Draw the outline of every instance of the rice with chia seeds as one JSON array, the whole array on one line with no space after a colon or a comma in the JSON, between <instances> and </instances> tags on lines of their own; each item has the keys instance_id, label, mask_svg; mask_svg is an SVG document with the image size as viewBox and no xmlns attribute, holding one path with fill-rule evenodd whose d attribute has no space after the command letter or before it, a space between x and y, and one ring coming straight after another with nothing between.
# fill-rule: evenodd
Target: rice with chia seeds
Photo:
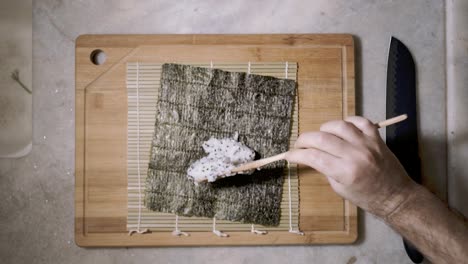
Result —
<instances>
[{"instance_id":1,"label":"rice with chia seeds","mask_svg":"<svg viewBox=\"0 0 468 264\"><path fill-rule=\"evenodd\" d=\"M211 138L203 143L202 147L208 155L194 162L187 170L188 177L194 180L195 184L204 181L213 182L220 178L236 175L231 170L240 165L254 160L256 153L244 144L237 141L237 134L232 138L225 138L221 139Z\"/></svg>"}]
</instances>

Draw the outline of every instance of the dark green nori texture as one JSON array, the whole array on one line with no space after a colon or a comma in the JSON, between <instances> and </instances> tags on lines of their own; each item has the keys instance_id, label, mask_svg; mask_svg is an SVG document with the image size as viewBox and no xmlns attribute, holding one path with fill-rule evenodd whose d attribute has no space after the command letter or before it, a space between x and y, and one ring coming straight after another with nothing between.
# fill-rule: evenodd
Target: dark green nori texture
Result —
<instances>
[{"instance_id":1,"label":"dark green nori texture","mask_svg":"<svg viewBox=\"0 0 468 264\"><path fill-rule=\"evenodd\" d=\"M235 132L239 132L239 140L257 152L259 158L271 156L288 150L293 102L296 90L296 81L271 77L175 64L164 64L162 68L161 85L157 107L155 129L152 145L145 196L145 204L150 210L174 213L186 216L214 217L221 219L274 226L279 224L284 162L277 162L251 175L244 175L222 179L212 183L202 183L197 186L187 178L186 169L195 161L206 155L200 145L211 137L220 138L231 137Z\"/></svg>"}]
</instances>

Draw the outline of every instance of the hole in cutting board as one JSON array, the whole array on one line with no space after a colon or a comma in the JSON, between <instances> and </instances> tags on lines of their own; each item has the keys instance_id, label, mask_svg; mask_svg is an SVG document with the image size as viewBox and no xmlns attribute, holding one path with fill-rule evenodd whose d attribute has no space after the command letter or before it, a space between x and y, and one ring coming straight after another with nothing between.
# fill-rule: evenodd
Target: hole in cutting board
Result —
<instances>
[{"instance_id":1,"label":"hole in cutting board","mask_svg":"<svg viewBox=\"0 0 468 264\"><path fill-rule=\"evenodd\" d=\"M107 57L106 53L99 49L95 49L97 50L92 51L90 55L90 59L93 64L97 65L101 65L105 63Z\"/></svg>"}]
</instances>

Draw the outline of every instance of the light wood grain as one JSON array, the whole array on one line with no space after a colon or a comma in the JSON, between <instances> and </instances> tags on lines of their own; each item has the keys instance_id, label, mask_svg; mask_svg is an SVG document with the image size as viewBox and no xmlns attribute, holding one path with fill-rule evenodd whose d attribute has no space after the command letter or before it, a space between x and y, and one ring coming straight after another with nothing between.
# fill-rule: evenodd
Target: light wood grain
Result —
<instances>
[{"instance_id":1,"label":"light wood grain","mask_svg":"<svg viewBox=\"0 0 468 264\"><path fill-rule=\"evenodd\" d=\"M156 232L149 234L128 236L126 229L127 203L127 142L126 61L153 62L181 61L204 62L208 60L229 62L262 61L294 61L298 63L299 131L317 130L320 124L332 119L340 119L354 114L354 45L351 35L304 35L81 35L76 42L76 125L75 234L76 243L81 246L153 246L250 245L351 243L357 239L357 208L335 194L324 177L311 168L299 167L300 192L300 227L306 236L301 236L285 232L271 232L267 235L261 236L245 232L231 232L228 239L220 238L209 232L192 232L190 237L175 237L167 232ZM102 65L96 66L88 59L94 49L100 49L107 53L107 61Z\"/></svg>"}]
</instances>

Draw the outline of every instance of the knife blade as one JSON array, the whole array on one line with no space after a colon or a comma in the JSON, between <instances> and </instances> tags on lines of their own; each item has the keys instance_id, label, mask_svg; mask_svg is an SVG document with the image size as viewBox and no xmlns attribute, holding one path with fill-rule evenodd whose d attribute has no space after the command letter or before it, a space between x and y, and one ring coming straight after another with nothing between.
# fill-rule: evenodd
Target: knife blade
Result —
<instances>
[{"instance_id":1,"label":"knife blade","mask_svg":"<svg viewBox=\"0 0 468 264\"><path fill-rule=\"evenodd\" d=\"M417 101L416 92L416 72L413 58L407 47L400 41L392 36L391 40L388 59L387 72L386 116L387 118L405 113L409 116L406 122L402 122L386 128L386 142L389 149L393 152L405 169L411 178L419 184L421 181L421 168L419 154L419 146L417 134L417 116L416 105ZM405 249L410 259L415 263L420 263L424 260L424 256L408 241L403 239Z\"/></svg>"}]
</instances>

